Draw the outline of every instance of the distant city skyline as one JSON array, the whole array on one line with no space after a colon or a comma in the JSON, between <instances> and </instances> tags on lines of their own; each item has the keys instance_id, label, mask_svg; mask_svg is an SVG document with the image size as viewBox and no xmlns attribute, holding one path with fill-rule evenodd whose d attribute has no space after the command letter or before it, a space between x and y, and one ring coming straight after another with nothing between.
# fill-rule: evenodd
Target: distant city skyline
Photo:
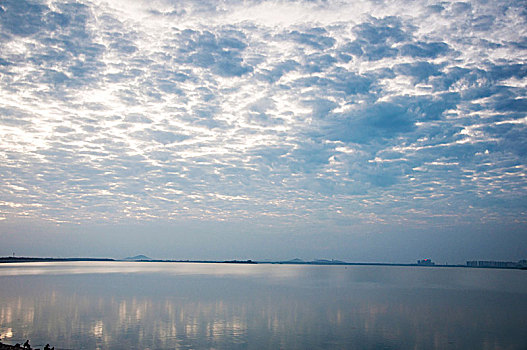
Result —
<instances>
[{"instance_id":1,"label":"distant city skyline","mask_svg":"<svg viewBox=\"0 0 527 350\"><path fill-rule=\"evenodd\" d=\"M419 259L461 264L474 260L516 261L527 258L527 16L524 1L479 1L431 3L427 1L243 1L145 0L128 1L4 0L0 4L0 256L17 255L67 257L82 256L120 258L140 254L162 259L225 259L284 260L296 258L375 262L414 262Z\"/></svg>"}]
</instances>

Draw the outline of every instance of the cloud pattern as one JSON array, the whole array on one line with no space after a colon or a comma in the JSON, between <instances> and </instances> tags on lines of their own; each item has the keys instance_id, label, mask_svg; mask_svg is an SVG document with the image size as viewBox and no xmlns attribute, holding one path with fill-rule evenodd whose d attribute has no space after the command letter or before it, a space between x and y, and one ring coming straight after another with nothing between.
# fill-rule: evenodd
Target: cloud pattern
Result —
<instances>
[{"instance_id":1,"label":"cloud pattern","mask_svg":"<svg viewBox=\"0 0 527 350\"><path fill-rule=\"evenodd\" d=\"M426 0L402 4L397 1L222 1L60 1L4 0L0 5L0 220L11 221L29 219L71 223L120 222L179 219L264 221L289 225L315 223L344 230L358 224L456 225L471 222L526 222L527 82L527 12L522 1L442 2L431 6Z\"/></svg>"}]
</instances>

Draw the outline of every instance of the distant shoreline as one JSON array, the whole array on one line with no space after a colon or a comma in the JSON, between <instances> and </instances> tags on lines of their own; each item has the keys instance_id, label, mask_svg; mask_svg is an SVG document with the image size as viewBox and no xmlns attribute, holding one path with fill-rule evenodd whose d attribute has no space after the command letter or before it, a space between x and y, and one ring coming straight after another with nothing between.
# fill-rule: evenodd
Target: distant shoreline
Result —
<instances>
[{"instance_id":1,"label":"distant shoreline","mask_svg":"<svg viewBox=\"0 0 527 350\"><path fill-rule=\"evenodd\" d=\"M93 261L118 261L110 258L49 258L27 257L0 257L0 263L10 263L33 262L65 262L82 261L86 262Z\"/></svg>"},{"instance_id":2,"label":"distant shoreline","mask_svg":"<svg viewBox=\"0 0 527 350\"><path fill-rule=\"evenodd\" d=\"M264 261L242 260L178 260L146 259L133 260L105 258L56 258L24 257L0 257L0 264L15 263L46 262L141 262L145 263L152 262L177 263L198 263L243 264L266 264L289 265L313 265L322 266L326 265L333 266L382 266L421 267L425 268L438 267L442 268L449 267L456 267L482 269L492 269L527 270L527 267L509 267L487 266L472 266L457 264L443 264L425 265L414 263L393 263L371 262L347 262L334 260L298 261Z\"/></svg>"}]
</instances>

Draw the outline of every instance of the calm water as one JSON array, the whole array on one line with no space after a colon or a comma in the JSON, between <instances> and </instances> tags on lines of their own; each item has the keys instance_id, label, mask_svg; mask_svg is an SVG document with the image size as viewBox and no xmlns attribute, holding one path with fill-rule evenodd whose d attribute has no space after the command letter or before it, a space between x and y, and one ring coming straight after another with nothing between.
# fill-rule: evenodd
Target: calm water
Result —
<instances>
[{"instance_id":1,"label":"calm water","mask_svg":"<svg viewBox=\"0 0 527 350\"><path fill-rule=\"evenodd\" d=\"M0 264L0 334L4 342L14 344L31 338L32 345L43 347L47 342L59 349L523 349L527 349L527 271L449 268L346 266L251 265L171 263L78 262L70 263Z\"/></svg>"}]
</instances>

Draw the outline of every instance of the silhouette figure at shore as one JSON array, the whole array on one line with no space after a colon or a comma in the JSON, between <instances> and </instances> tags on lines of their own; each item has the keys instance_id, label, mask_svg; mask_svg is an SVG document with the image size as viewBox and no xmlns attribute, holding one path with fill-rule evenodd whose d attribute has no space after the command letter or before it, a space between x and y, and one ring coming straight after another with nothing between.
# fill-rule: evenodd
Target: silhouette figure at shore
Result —
<instances>
[{"instance_id":1,"label":"silhouette figure at shore","mask_svg":"<svg viewBox=\"0 0 527 350\"><path fill-rule=\"evenodd\" d=\"M23 348L26 349L31 349L31 347L29 343L29 340L25 340L27 341L23 344Z\"/></svg>"}]
</instances>

